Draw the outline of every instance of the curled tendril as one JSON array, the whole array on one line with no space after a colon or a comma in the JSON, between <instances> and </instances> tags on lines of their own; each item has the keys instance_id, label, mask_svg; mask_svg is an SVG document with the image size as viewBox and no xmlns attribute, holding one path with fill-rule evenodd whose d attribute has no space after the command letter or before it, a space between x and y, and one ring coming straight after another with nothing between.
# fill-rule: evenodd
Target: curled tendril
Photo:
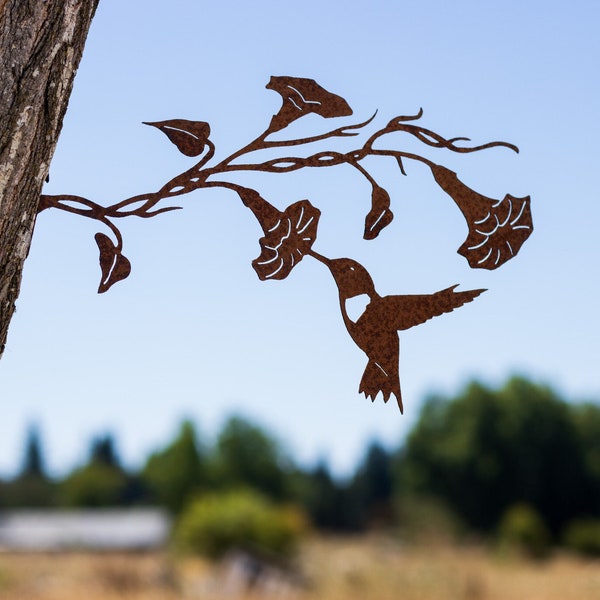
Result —
<instances>
[{"instance_id":1,"label":"curled tendril","mask_svg":"<svg viewBox=\"0 0 600 600\"><path fill-rule=\"evenodd\" d=\"M519 152L515 145L499 141L473 146L457 145L458 142L471 142L467 137L447 138L431 130L412 123L423 117L422 107L416 114L396 116L384 127L371 134L362 146L346 153L328 150L304 157L284 156L261 162L235 163L237 158L262 150L306 145L332 138L355 137L376 118L377 112L364 121L339 127L318 135L295 139L281 140L268 139L272 134L285 128L287 121L292 121L307 113L314 112L326 117L351 115L352 111L344 100L322 88L312 80L284 77L274 77L269 85L283 96L284 104L276 127L271 123L264 132L252 141L213 166L208 166L215 154L215 146L209 138L210 126L207 122L178 120L150 123L162 130L184 154L190 155L202 152L202 157L194 166L173 178L157 191L134 196L105 207L83 197L71 195L42 195L38 211L54 208L100 221L112 231L116 241L114 252L119 255L123 245L121 233L111 219L133 216L148 218L182 208L178 206L156 207L161 201L185 194L201 188L222 187L238 192L242 199L248 196L248 189L224 180L223 175L234 171L259 171L273 173L286 173L309 167L318 168L347 164L360 173L372 186L371 209L365 219L365 239L373 239L393 218L389 203L389 195L360 162L368 157L384 156L395 159L402 174L406 175L404 160L411 160L423 163L435 170L435 163L418 154L387 148L374 148L374 144L385 135L400 132L408 133L426 145L459 153L470 153L496 147L503 147ZM285 102L294 99L302 103L302 111L296 113ZM304 97L305 93L318 95L311 100ZM187 148L188 138L192 140L193 152ZM286 111L294 113L286 117ZM254 211L260 223L259 214Z\"/></svg>"},{"instance_id":2,"label":"curled tendril","mask_svg":"<svg viewBox=\"0 0 600 600\"><path fill-rule=\"evenodd\" d=\"M481 145L470 147L455 146L454 142L461 141L472 141L467 137L456 137L447 139L433 131L419 126L407 124L403 122L407 117L397 117L388 124L389 131L404 131L414 136L427 145L438 148L444 148L459 153L469 153L491 148L496 147L504 147L512 150L517 153L519 152L518 147L509 143L500 141L496 141Z\"/></svg>"}]
</instances>

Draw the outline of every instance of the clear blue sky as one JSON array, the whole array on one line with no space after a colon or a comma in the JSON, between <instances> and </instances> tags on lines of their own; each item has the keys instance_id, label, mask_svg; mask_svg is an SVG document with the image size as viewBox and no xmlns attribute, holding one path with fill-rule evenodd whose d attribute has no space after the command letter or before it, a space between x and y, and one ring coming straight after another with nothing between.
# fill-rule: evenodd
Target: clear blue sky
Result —
<instances>
[{"instance_id":1,"label":"clear blue sky","mask_svg":"<svg viewBox=\"0 0 600 600\"><path fill-rule=\"evenodd\" d=\"M429 293L459 282L463 288L489 288L475 303L402 334L400 367L406 414L400 415L394 403L370 402L356 392L367 359L348 336L340 316L336 288L322 265L307 257L285 281L259 282L250 264L259 252L260 228L232 191L201 190L181 199L185 209L147 220L131 218L120 222L133 273L103 296L96 293L100 273L94 236L100 225L59 211L44 211L38 221L6 353L0 364L0 475L15 472L28 422L36 421L42 429L50 467L58 474L85 460L92 434L113 430L126 463L136 467L148 452L170 439L183 416L191 417L208 439L232 412L244 413L278 434L294 456L307 464L324 456L340 474L350 470L373 436L396 446L416 419L421 401L429 391L454 392L473 376L496 385L516 371L551 384L571 399L600 399L599 300L600 196L598 183L600 86L598 77L600 4L593 2L519 1L333 2L101 0L89 37L45 192L74 193L107 204L155 189L194 163L179 153L160 132L140 122L179 118L209 121L219 157L225 157L260 133L281 104L280 96L264 87L272 74L311 78L346 99L355 112L345 123L363 120L379 109L377 124L425 109L421 124L448 136L470 136L476 144L502 139L520 146L520 155L499 148L465 156L423 147L423 154L456 171L464 182L489 197L532 195L535 231L517 258L495 271L473 271L456 251L467 233L459 211L422 166L407 163L407 178L390 162L371 163L391 195L395 221L373 242L362 241L363 219L369 207L370 186L354 171L342 168L240 178L281 208L306 197L323 212L315 249L326 255L354 257L369 269L380 293ZM325 131L337 122L306 118L309 131ZM391 141L401 150L418 147L400 135Z\"/></svg>"}]
</instances>

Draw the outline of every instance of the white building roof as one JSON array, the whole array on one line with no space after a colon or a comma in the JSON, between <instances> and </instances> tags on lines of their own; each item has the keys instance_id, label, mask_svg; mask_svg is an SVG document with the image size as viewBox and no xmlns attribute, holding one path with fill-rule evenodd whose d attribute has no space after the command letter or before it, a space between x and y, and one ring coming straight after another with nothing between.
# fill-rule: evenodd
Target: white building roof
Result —
<instances>
[{"instance_id":1,"label":"white building roof","mask_svg":"<svg viewBox=\"0 0 600 600\"><path fill-rule=\"evenodd\" d=\"M114 549L127 550L156 548L165 545L171 529L171 522L166 512L154 508L132 509L80 510L68 511L38 510L20 510L0 512L0 549L9 550L40 550L83 549L110 550Z\"/></svg>"}]
</instances>

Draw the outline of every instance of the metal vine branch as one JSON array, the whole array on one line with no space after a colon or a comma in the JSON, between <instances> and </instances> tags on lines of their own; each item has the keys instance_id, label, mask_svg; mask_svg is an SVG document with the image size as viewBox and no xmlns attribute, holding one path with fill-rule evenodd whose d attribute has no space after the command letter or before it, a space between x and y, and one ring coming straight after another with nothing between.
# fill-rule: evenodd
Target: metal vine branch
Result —
<instances>
[{"instance_id":1,"label":"metal vine branch","mask_svg":"<svg viewBox=\"0 0 600 600\"><path fill-rule=\"evenodd\" d=\"M393 221L389 195L362 164L364 158L376 156L392 158L397 162L400 172L405 176L404 162L409 160L421 162L429 167L436 182L456 203L468 225L468 236L458 250L472 268L496 269L516 255L533 230L529 197L517 198L507 194L501 201L486 197L463 184L454 172L417 154L381 147L381 141L387 134L405 132L428 146L458 153L471 153L494 147L503 147L519 152L515 145L498 141L471 147L462 144L470 140L464 137L446 138L415 123L423 114L396 117L374 133L359 148L347 152L323 151L305 157L287 156L261 162L251 162L246 155L267 149L305 146L318 141L355 136L375 118L331 130L319 135L299 139L273 140L269 137L308 113L327 118L352 116L352 110L344 99L324 89L312 79L274 75L266 87L280 94L283 101L281 108L272 118L266 130L254 140L216 164L210 165L215 153L208 122L177 119L146 124L160 129L185 156L202 157L193 167L176 176L155 192L137 195L106 207L77 195L42 195L38 211L55 208L100 221L112 232L114 239L101 232L95 236L100 255L101 279L98 292L102 293L130 274L131 264L123 253L123 239L114 219L132 216L148 218L182 207L172 206L157 207L159 203L202 188L221 187L234 191L255 216L264 233L259 241L261 253L251 264L261 280L284 280L305 255L316 259L329 269L337 286L344 324L355 343L367 354L368 362L358 390L373 400L381 392L385 402L394 394L401 412L403 408L399 378L399 330L407 329L471 301L485 290L455 291L457 285L429 295L378 296L368 271L350 258L328 258L313 250L321 211L304 198L280 211L253 189L226 180L229 172L247 171L285 173L309 167L331 167L346 164L354 168L372 186L371 207L365 218L363 238L371 241ZM359 319L352 320L346 310L346 300L366 293L369 301Z\"/></svg>"}]
</instances>

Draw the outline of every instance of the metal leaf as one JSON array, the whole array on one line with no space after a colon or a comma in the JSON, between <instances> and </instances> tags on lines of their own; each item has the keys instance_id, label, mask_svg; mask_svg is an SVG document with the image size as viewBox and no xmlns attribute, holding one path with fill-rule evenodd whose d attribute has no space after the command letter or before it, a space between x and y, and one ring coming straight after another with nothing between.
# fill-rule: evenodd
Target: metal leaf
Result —
<instances>
[{"instance_id":1,"label":"metal leaf","mask_svg":"<svg viewBox=\"0 0 600 600\"><path fill-rule=\"evenodd\" d=\"M98 293L106 292L113 284L128 277L131 271L131 266L130 262L117 248L109 237L102 233L96 233L95 238L100 253L99 260L102 275L98 291Z\"/></svg>"},{"instance_id":2,"label":"metal leaf","mask_svg":"<svg viewBox=\"0 0 600 600\"><path fill-rule=\"evenodd\" d=\"M192 121L181 119L170 120L157 122L144 122L144 124L159 128L172 141L183 154L190 157L194 157L200 155L204 150L207 141L210 135L210 127L208 123L200 121Z\"/></svg>"},{"instance_id":3,"label":"metal leaf","mask_svg":"<svg viewBox=\"0 0 600 600\"><path fill-rule=\"evenodd\" d=\"M386 190L378 185L374 185L372 192L372 205L370 210L365 219L365 225L363 237L366 240L372 240L376 238L382 230L392 222L394 216L390 208L390 197Z\"/></svg>"}]
</instances>

